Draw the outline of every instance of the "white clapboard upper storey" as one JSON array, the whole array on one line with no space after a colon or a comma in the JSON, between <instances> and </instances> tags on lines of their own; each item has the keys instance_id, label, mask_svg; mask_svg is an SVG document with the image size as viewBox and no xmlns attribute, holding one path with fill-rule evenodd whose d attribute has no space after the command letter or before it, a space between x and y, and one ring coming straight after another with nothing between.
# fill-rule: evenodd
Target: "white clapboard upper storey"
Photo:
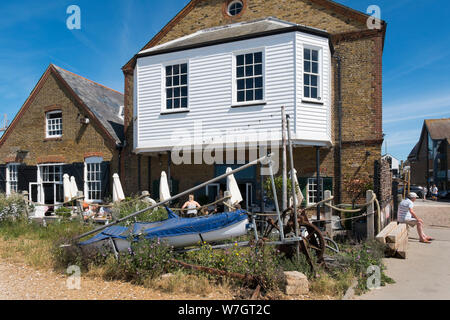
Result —
<instances>
[{"instance_id":1,"label":"white clapboard upper storey","mask_svg":"<svg viewBox=\"0 0 450 320\"><path fill-rule=\"evenodd\" d=\"M134 150L139 153L171 150L175 147L187 145L220 145L233 142L253 145L264 140L281 141L281 107L285 106L292 120L294 143L298 145L331 146L331 58L333 50L329 34L324 31L272 18L261 20L240 23L199 31L189 35L140 52L137 56L134 90Z\"/></svg>"}]
</instances>

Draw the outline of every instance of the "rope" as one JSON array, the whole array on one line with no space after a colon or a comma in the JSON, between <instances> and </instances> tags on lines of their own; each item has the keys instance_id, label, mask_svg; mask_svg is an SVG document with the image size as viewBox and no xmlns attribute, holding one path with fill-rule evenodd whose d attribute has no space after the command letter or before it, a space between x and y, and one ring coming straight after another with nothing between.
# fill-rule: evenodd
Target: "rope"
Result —
<instances>
[{"instance_id":1,"label":"rope","mask_svg":"<svg viewBox=\"0 0 450 320\"><path fill-rule=\"evenodd\" d=\"M360 205L361 207L360 209L352 210L346 209L342 209L327 203L325 205L339 212L357 213L362 211L363 209L371 204L376 201L377 201L376 196L374 193L372 199L368 202L362 205Z\"/></svg>"}]
</instances>

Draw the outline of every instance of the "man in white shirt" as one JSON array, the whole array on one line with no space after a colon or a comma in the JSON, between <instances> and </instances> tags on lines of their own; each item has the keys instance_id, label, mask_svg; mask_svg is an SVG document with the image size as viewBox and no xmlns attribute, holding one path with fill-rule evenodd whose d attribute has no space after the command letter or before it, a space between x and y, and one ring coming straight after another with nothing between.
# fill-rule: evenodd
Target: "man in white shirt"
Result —
<instances>
[{"instance_id":1,"label":"man in white shirt","mask_svg":"<svg viewBox=\"0 0 450 320\"><path fill-rule=\"evenodd\" d=\"M418 218L413 209L414 207L414 203L418 197L416 193L410 193L407 198L400 203L398 211L398 222L407 224L409 226L413 227L417 226L417 229L421 244L422 243L430 243L433 239L424 234L423 227L424 223L422 219Z\"/></svg>"}]
</instances>

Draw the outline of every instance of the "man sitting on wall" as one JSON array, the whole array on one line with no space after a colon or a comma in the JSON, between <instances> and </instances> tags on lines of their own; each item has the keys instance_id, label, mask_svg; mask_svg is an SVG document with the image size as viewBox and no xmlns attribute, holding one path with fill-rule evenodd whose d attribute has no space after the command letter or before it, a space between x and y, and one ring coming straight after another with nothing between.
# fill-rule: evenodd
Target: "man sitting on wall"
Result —
<instances>
[{"instance_id":1,"label":"man sitting on wall","mask_svg":"<svg viewBox=\"0 0 450 320\"><path fill-rule=\"evenodd\" d=\"M433 239L425 234L423 229L424 221L418 217L415 213L413 209L414 207L414 203L418 197L416 193L410 193L407 198L400 203L398 211L398 223L404 223L411 227L416 227L417 225L417 230L421 243L430 243Z\"/></svg>"}]
</instances>

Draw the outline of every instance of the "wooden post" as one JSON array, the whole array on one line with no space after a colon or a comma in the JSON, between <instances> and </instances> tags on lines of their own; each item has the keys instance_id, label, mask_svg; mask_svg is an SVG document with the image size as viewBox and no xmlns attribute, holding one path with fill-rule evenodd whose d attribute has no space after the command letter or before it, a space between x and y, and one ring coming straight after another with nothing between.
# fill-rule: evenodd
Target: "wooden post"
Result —
<instances>
[{"instance_id":1,"label":"wooden post","mask_svg":"<svg viewBox=\"0 0 450 320\"><path fill-rule=\"evenodd\" d=\"M375 238L375 234L374 221L375 221L374 208L375 205L373 201L372 204L371 202L367 207L367 240L371 240ZM374 192L372 190L368 190L367 193L367 198L366 196L367 202L372 201Z\"/></svg>"},{"instance_id":2,"label":"wooden post","mask_svg":"<svg viewBox=\"0 0 450 320\"><path fill-rule=\"evenodd\" d=\"M29 208L28 204L29 198L29 193L27 191L23 191L22 194L24 199L25 205L25 211L28 219L29 215L29 211L28 207Z\"/></svg>"},{"instance_id":3,"label":"wooden post","mask_svg":"<svg viewBox=\"0 0 450 320\"><path fill-rule=\"evenodd\" d=\"M284 105L282 108L282 206L281 211L283 211L287 209L288 205L288 200L287 189L288 191L287 182L287 139L286 132L287 134L286 111Z\"/></svg>"},{"instance_id":4,"label":"wooden post","mask_svg":"<svg viewBox=\"0 0 450 320\"><path fill-rule=\"evenodd\" d=\"M224 196L224 197L228 199L225 202L227 205L224 206L225 212L230 212L231 210L230 206L231 207L232 206L231 199L231 192L229 191L225 191Z\"/></svg>"},{"instance_id":5,"label":"wooden post","mask_svg":"<svg viewBox=\"0 0 450 320\"><path fill-rule=\"evenodd\" d=\"M316 146L316 168L317 174L316 172L317 178L317 197L316 202L318 203L322 201L323 200L321 196L322 186L321 182L320 165L320 147ZM321 217L321 207L320 205L316 207L317 211L317 219L319 228L322 228L321 221L320 223Z\"/></svg>"},{"instance_id":6,"label":"wooden post","mask_svg":"<svg viewBox=\"0 0 450 320\"><path fill-rule=\"evenodd\" d=\"M78 191L77 196L78 200L77 201L77 207L81 217L83 214L83 199L84 195L82 191Z\"/></svg>"},{"instance_id":7,"label":"wooden post","mask_svg":"<svg viewBox=\"0 0 450 320\"><path fill-rule=\"evenodd\" d=\"M333 231L332 212L332 208L326 205L325 206L325 210L326 228L326 232L330 238L333 238ZM324 200L326 199L330 199L332 196L331 191L327 190L324 193ZM331 202L326 203L329 204L331 204Z\"/></svg>"}]
</instances>

